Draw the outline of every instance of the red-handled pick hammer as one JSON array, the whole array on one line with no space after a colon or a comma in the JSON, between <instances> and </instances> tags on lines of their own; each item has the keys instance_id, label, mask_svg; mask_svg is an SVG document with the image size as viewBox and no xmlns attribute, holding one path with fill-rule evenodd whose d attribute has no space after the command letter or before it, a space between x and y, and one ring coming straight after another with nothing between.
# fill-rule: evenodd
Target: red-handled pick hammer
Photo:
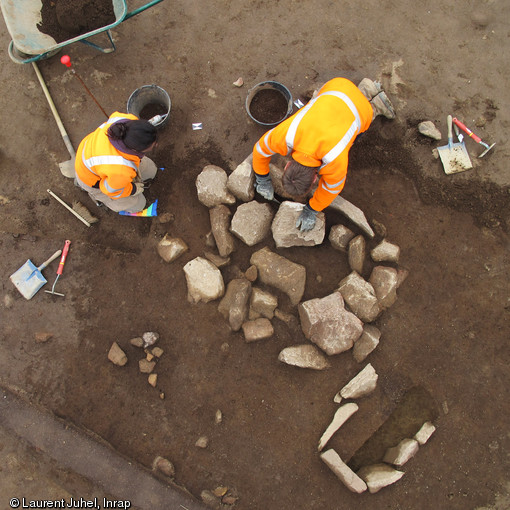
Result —
<instances>
[{"instance_id":1,"label":"red-handled pick hammer","mask_svg":"<svg viewBox=\"0 0 510 510\"><path fill-rule=\"evenodd\" d=\"M59 263L59 265L57 271L57 276L53 284L52 289L51 291L45 290L45 292L51 294L64 297L64 294L58 293L54 291L55 287L56 284L60 276L63 272L63 270L64 266L71 242L70 240L66 240L65 243Z\"/></svg>"},{"instance_id":2,"label":"red-handled pick hammer","mask_svg":"<svg viewBox=\"0 0 510 510\"><path fill-rule=\"evenodd\" d=\"M485 150L477 157L481 158L485 156L496 144L496 142L489 146L487 143L483 142L481 138L474 133L466 126L460 121L456 118L453 118L453 123L457 125L461 129L467 133L469 137L470 137L476 142L480 144L485 147Z\"/></svg>"}]
</instances>

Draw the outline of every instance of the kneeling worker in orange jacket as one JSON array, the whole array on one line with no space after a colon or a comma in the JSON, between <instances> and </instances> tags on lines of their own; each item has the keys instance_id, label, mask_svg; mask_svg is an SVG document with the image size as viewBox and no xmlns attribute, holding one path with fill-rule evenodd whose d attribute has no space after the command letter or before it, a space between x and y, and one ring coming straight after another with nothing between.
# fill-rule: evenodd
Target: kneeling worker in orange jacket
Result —
<instances>
[{"instance_id":1,"label":"kneeling worker in orange jacket","mask_svg":"<svg viewBox=\"0 0 510 510\"><path fill-rule=\"evenodd\" d=\"M358 87L346 78L334 78L322 86L315 97L297 112L263 135L253 148L253 169L255 173L257 192L267 199L272 200L274 196L274 191L269 173L269 165L272 155L277 153L283 156L291 156L292 160L286 165L282 183L285 190L291 195L298 196L309 192L315 182L319 179L317 190L305 206L296 224L302 231L311 230L315 225L317 212L326 208L343 189L347 173L348 161L348 152L357 136L368 129L376 115L383 115L393 119L395 115L392 105L379 84L365 78Z\"/></svg>"},{"instance_id":2,"label":"kneeling worker in orange jacket","mask_svg":"<svg viewBox=\"0 0 510 510\"><path fill-rule=\"evenodd\" d=\"M134 115L114 112L107 121L83 139L78 148L75 161L76 181L79 186L86 191L93 200L104 204L113 211L141 212L145 207L146 201L143 192L157 173L157 167L145 154L155 147L157 138L156 128L148 121L139 119Z\"/></svg>"}]
</instances>

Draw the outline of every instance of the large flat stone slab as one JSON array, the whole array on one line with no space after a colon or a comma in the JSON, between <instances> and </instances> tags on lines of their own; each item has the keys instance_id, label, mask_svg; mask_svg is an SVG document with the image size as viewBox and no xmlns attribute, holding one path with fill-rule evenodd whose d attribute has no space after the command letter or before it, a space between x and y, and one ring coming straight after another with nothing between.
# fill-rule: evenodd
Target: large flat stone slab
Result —
<instances>
[{"instance_id":1,"label":"large flat stone slab","mask_svg":"<svg viewBox=\"0 0 510 510\"><path fill-rule=\"evenodd\" d=\"M303 204L289 201L284 201L280 206L271 226L272 235L278 248L286 248L296 246L313 246L322 244L325 236L325 218L324 213L320 212L317 214L316 223L313 229L309 231L303 232L296 227L296 223L303 209Z\"/></svg>"},{"instance_id":2,"label":"large flat stone slab","mask_svg":"<svg viewBox=\"0 0 510 510\"><path fill-rule=\"evenodd\" d=\"M303 344L285 348L279 353L278 360L284 363L302 368L308 368L318 370L323 370L329 368L331 365L326 357L316 346L309 344Z\"/></svg>"},{"instance_id":3,"label":"large flat stone slab","mask_svg":"<svg viewBox=\"0 0 510 510\"><path fill-rule=\"evenodd\" d=\"M252 170L252 162L253 156L251 153L242 163L238 165L234 171L228 176L227 186L228 190L237 198L245 202L253 200L255 193L254 180L255 182L254 174Z\"/></svg>"},{"instance_id":4,"label":"large flat stone slab","mask_svg":"<svg viewBox=\"0 0 510 510\"><path fill-rule=\"evenodd\" d=\"M239 206L233 216L230 229L233 234L250 247L262 241L269 233L271 227L271 223L273 219L273 211L270 205L266 203L260 203L254 200Z\"/></svg>"},{"instance_id":5,"label":"large flat stone slab","mask_svg":"<svg viewBox=\"0 0 510 510\"><path fill-rule=\"evenodd\" d=\"M206 259L201 257L197 257L190 261L184 266L184 270L188 288L188 300L193 303L201 302L208 302L212 300L217 299L223 296L225 290L223 278L220 271L213 263Z\"/></svg>"},{"instance_id":6,"label":"large flat stone slab","mask_svg":"<svg viewBox=\"0 0 510 510\"><path fill-rule=\"evenodd\" d=\"M297 305L300 301L303 295L306 281L306 271L305 267L275 253L271 251L267 246L251 254L250 263L256 266L258 271L258 277L261 282L276 288L288 295L290 300L293 305Z\"/></svg>"},{"instance_id":7,"label":"large flat stone slab","mask_svg":"<svg viewBox=\"0 0 510 510\"><path fill-rule=\"evenodd\" d=\"M353 471L345 464L335 450L330 449L320 455L321 459L345 485L351 492L360 493L367 491L367 484Z\"/></svg>"},{"instance_id":8,"label":"large flat stone slab","mask_svg":"<svg viewBox=\"0 0 510 510\"><path fill-rule=\"evenodd\" d=\"M235 204L235 197L227 190L227 183L228 177L225 171L220 167L213 165L207 165L197 177L195 182L199 201L208 207L213 207L220 204Z\"/></svg>"},{"instance_id":9,"label":"large flat stone slab","mask_svg":"<svg viewBox=\"0 0 510 510\"><path fill-rule=\"evenodd\" d=\"M366 219L365 215L362 210L357 207L356 206L339 195L332 202L329 207L342 213L360 228L372 239L375 235L373 230Z\"/></svg>"}]
</instances>

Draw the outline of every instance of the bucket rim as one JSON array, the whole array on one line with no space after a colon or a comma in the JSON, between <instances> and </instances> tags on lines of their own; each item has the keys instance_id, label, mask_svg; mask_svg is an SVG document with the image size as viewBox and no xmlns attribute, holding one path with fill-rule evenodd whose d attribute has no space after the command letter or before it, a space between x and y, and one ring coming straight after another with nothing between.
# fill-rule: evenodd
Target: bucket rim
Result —
<instances>
[{"instance_id":1,"label":"bucket rim","mask_svg":"<svg viewBox=\"0 0 510 510\"><path fill-rule=\"evenodd\" d=\"M245 108L250 118L259 125L268 126L275 126L285 120L292 113L293 107L292 95L289 89L282 83L272 80L266 80L258 83L249 89L245 102ZM254 118L250 111L251 102L258 91L268 89L279 90L288 102L287 112L280 121L270 123L265 123Z\"/></svg>"}]
</instances>

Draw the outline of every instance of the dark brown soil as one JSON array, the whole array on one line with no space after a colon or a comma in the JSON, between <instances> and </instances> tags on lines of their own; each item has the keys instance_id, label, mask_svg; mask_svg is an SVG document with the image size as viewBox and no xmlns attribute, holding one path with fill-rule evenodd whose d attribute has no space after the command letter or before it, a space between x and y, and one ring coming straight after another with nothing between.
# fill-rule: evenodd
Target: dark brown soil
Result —
<instances>
[{"instance_id":1,"label":"dark brown soil","mask_svg":"<svg viewBox=\"0 0 510 510\"><path fill-rule=\"evenodd\" d=\"M257 120L265 124L272 124L282 121L286 116L288 108L288 102L284 95L279 91L275 89L263 89L255 94L251 102L249 107L251 115Z\"/></svg>"},{"instance_id":2,"label":"dark brown soil","mask_svg":"<svg viewBox=\"0 0 510 510\"><path fill-rule=\"evenodd\" d=\"M149 103L141 109L139 117L142 119L150 119L157 115L165 115L168 111L166 106L160 103Z\"/></svg>"},{"instance_id":3,"label":"dark brown soil","mask_svg":"<svg viewBox=\"0 0 510 510\"><path fill-rule=\"evenodd\" d=\"M49 35L55 39L57 43L63 42L78 36L108 26L116 21L112 1L102 0L42 0L41 16L42 20L38 27L41 32Z\"/></svg>"}]
</instances>

